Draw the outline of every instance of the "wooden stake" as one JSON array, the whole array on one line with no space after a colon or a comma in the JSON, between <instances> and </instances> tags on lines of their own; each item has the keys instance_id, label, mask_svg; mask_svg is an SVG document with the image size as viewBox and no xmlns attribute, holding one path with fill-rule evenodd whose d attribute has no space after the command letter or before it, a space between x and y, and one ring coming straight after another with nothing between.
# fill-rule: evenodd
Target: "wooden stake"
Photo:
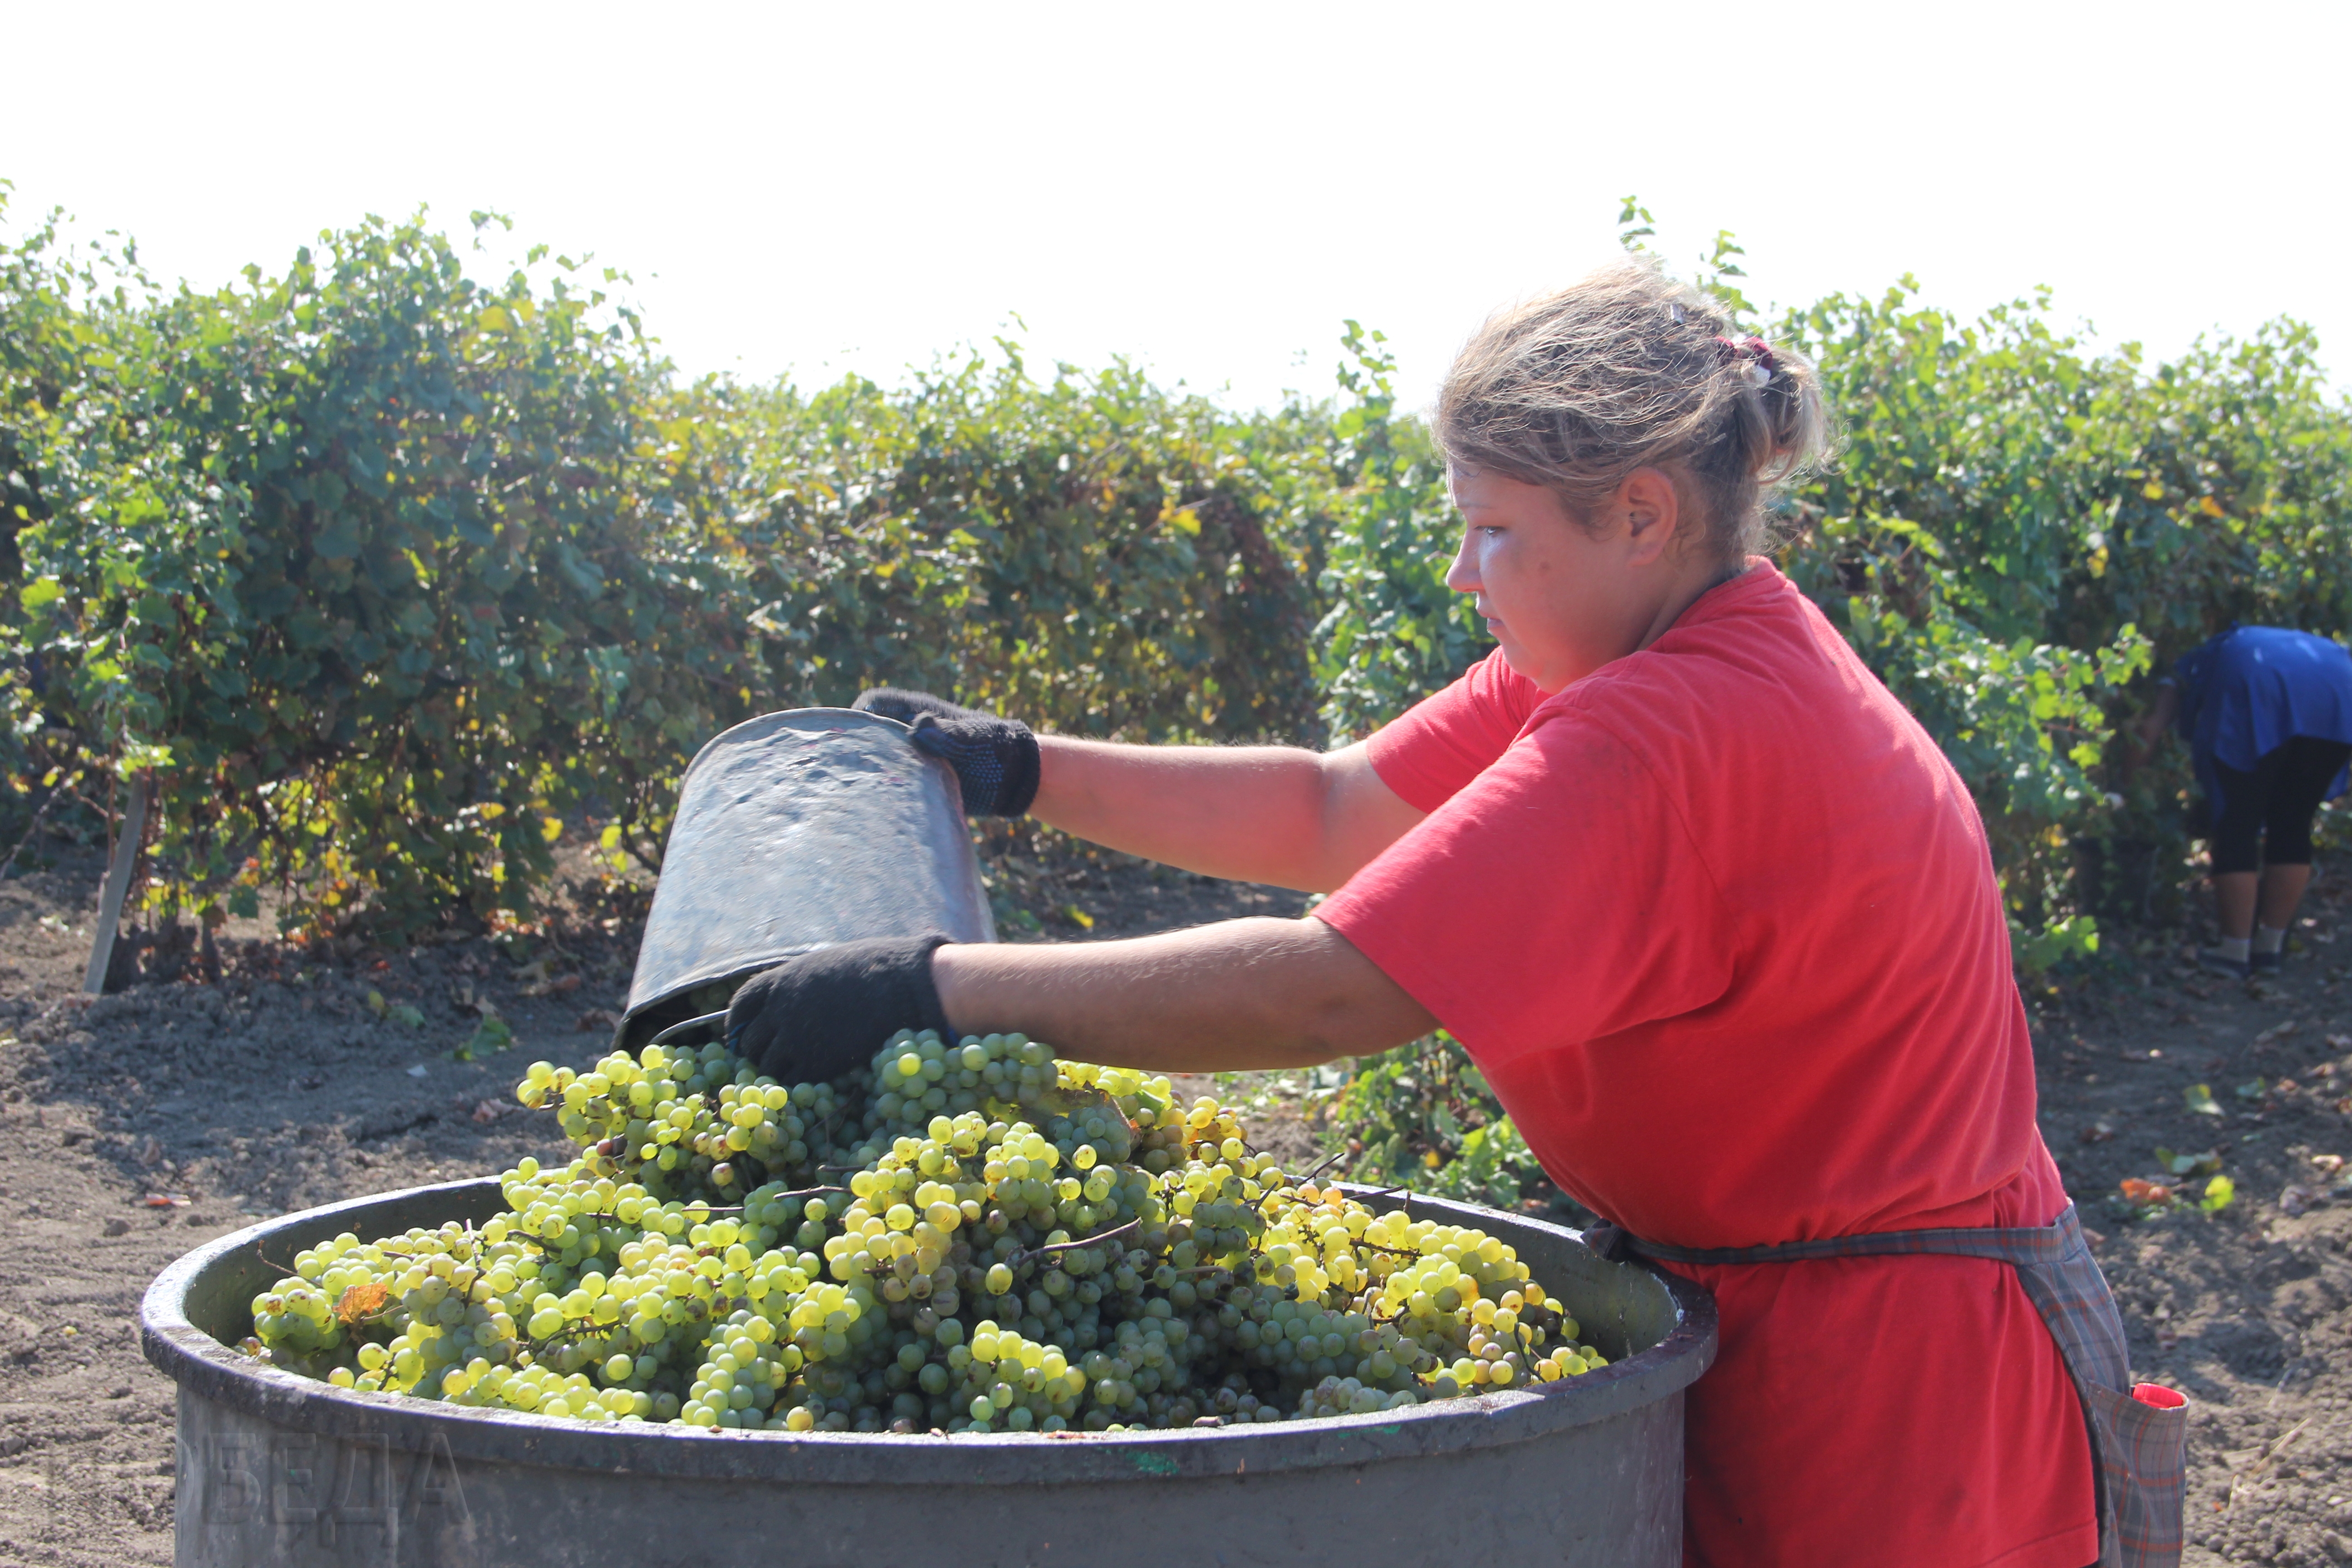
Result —
<instances>
[{"instance_id":1,"label":"wooden stake","mask_svg":"<svg viewBox=\"0 0 2352 1568\"><path fill-rule=\"evenodd\" d=\"M100 912L84 985L85 994L97 995L102 994L121 916L142 839L147 804L147 779L143 773L131 779L129 798L121 833L103 889Z\"/></svg>"}]
</instances>

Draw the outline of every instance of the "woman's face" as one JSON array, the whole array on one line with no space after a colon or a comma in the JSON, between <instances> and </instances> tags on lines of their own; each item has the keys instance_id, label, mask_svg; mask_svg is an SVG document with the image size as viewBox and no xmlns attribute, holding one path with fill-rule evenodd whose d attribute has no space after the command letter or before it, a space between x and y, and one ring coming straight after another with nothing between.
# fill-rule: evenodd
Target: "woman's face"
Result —
<instances>
[{"instance_id":1,"label":"woman's face","mask_svg":"<svg viewBox=\"0 0 2352 1568\"><path fill-rule=\"evenodd\" d=\"M1642 647L1664 628L1654 624L1672 587L1674 552L1664 549L1680 516L1672 481L1655 469L1638 470L1588 525L1570 521L1555 492L1501 476L1457 467L1449 472L1452 491L1465 522L1463 543L1444 579L1451 589L1471 595L1513 669L1549 695Z\"/></svg>"}]
</instances>

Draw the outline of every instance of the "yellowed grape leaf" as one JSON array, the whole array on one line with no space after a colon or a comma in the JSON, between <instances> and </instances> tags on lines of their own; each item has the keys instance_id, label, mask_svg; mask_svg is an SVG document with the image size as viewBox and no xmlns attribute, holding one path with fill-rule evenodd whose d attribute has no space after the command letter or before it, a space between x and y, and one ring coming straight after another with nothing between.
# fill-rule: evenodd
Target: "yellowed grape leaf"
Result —
<instances>
[{"instance_id":1,"label":"yellowed grape leaf","mask_svg":"<svg viewBox=\"0 0 2352 1568\"><path fill-rule=\"evenodd\" d=\"M374 1280L347 1287L338 1300L336 1310L338 1318L346 1325L352 1325L382 1310L390 1300L390 1292L384 1285Z\"/></svg>"}]
</instances>

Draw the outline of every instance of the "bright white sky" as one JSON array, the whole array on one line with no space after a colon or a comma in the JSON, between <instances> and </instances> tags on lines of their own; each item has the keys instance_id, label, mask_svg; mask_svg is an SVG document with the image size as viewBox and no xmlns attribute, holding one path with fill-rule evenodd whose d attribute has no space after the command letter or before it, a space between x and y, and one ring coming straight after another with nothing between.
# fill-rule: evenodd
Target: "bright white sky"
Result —
<instances>
[{"instance_id":1,"label":"bright white sky","mask_svg":"<svg viewBox=\"0 0 2352 1568\"><path fill-rule=\"evenodd\" d=\"M426 205L453 231L478 206L512 216L516 240L625 267L651 325L683 369L823 381L851 368L883 380L1024 318L1032 357L1099 363L1116 353L1245 407L1295 387L1328 392L1341 317L1386 330L1417 401L1485 310L1612 255L1617 197L1636 192L1659 216L1667 256L1685 266L1719 226L1748 245L1757 299L1792 303L1918 275L1930 300L1968 312L2049 283L2062 316L2166 354L2210 329L2242 333L2283 312L2315 323L2338 385L2352 364L2344 83L2352 6L2334 4L1621 4L859 5L39 5L15 0L4 14L13 70L0 173L16 183L7 231L61 204L85 231L124 230L156 273L211 287L252 261L274 272L318 229Z\"/></svg>"}]
</instances>

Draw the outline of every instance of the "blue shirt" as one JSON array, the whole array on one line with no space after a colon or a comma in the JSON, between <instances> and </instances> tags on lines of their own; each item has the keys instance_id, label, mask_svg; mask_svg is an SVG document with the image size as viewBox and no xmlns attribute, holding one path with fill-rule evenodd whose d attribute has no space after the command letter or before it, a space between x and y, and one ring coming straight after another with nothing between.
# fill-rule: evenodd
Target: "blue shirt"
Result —
<instances>
[{"instance_id":1,"label":"blue shirt","mask_svg":"<svg viewBox=\"0 0 2352 1568\"><path fill-rule=\"evenodd\" d=\"M2182 657L2174 669L2179 698L2177 723L2190 749L2197 775L2218 817L2222 795L2214 763L2239 772L2252 772L2259 759L2297 736L2352 743L2352 652L2330 638L2281 627L2237 626ZM2349 768L2331 784L2328 799L2345 794Z\"/></svg>"}]
</instances>

